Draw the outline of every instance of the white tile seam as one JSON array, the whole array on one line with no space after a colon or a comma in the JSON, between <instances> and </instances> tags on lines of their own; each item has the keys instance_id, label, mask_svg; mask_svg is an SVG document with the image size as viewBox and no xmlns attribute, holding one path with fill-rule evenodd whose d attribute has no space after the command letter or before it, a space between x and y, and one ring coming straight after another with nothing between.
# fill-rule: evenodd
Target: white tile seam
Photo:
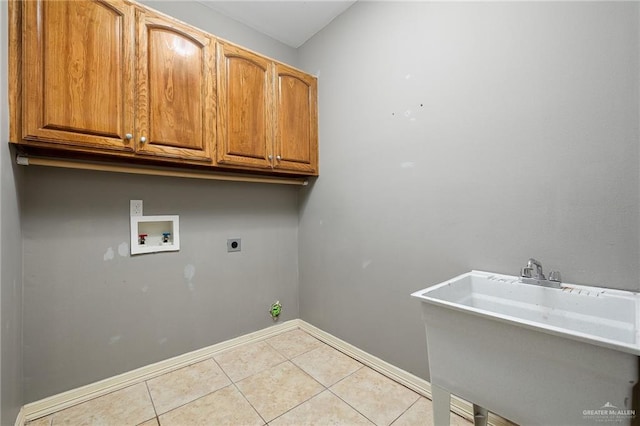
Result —
<instances>
[{"instance_id":1,"label":"white tile seam","mask_svg":"<svg viewBox=\"0 0 640 426\"><path fill-rule=\"evenodd\" d=\"M159 415L152 397L150 389L148 384L148 380L145 380L144 382L147 390L147 392L153 408L154 409L155 419L157 419L159 424ZM152 419L148 419L147 421L151 420Z\"/></svg>"},{"instance_id":2,"label":"white tile seam","mask_svg":"<svg viewBox=\"0 0 640 426\"><path fill-rule=\"evenodd\" d=\"M232 381L231 385L235 387L235 388L244 399L251 407L254 411L260 418L263 421L264 425L268 425L268 423L263 416L251 402L247 397L237 385L237 383Z\"/></svg>"},{"instance_id":3,"label":"white tile seam","mask_svg":"<svg viewBox=\"0 0 640 426\"><path fill-rule=\"evenodd\" d=\"M326 390L330 392L339 399L362 416L372 424L378 426L375 422L355 407L350 404L350 403L346 401L337 394L330 388ZM348 376L347 377L351 376L351 374Z\"/></svg>"}]
</instances>

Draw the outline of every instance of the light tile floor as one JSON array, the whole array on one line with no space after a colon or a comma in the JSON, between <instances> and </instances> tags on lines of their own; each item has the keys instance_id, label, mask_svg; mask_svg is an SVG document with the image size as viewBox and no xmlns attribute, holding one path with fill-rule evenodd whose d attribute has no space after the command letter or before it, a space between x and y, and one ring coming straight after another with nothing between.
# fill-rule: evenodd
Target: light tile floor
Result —
<instances>
[{"instance_id":1,"label":"light tile floor","mask_svg":"<svg viewBox=\"0 0 640 426\"><path fill-rule=\"evenodd\" d=\"M28 426L81 425L151 426L220 425L381 425L408 426L415 425L432 425L432 406L429 400L367 367L300 330L296 329L258 342L244 345L183 368L69 408L29 423ZM467 426L471 423L451 413L451 425Z\"/></svg>"}]
</instances>

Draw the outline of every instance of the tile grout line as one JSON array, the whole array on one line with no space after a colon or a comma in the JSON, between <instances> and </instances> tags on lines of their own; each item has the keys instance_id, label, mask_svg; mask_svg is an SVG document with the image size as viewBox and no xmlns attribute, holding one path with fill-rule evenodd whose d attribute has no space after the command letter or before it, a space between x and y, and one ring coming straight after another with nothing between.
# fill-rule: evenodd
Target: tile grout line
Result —
<instances>
[{"instance_id":1,"label":"tile grout line","mask_svg":"<svg viewBox=\"0 0 640 426\"><path fill-rule=\"evenodd\" d=\"M362 416L372 424L378 426L375 422L355 407L353 407L350 403L346 401L334 392L331 388L326 389L333 394L333 395L344 403L352 409Z\"/></svg>"},{"instance_id":2,"label":"tile grout line","mask_svg":"<svg viewBox=\"0 0 640 426\"><path fill-rule=\"evenodd\" d=\"M263 371L276 366L280 365L289 359L279 351L271 346L266 340L267 339L263 339L255 342L246 343L242 346L231 349L212 356L213 359L223 371L227 376L232 383L236 383L246 379L255 375ZM248 346L259 344L260 343L265 343L279 355L284 359L276 363L267 367L260 371L255 372L249 375L250 376L243 377L235 381L227 374L219 363L215 360L215 356L224 355L224 354L240 348L244 348Z\"/></svg>"},{"instance_id":3,"label":"tile grout line","mask_svg":"<svg viewBox=\"0 0 640 426\"><path fill-rule=\"evenodd\" d=\"M348 357L361 364L358 368L337 381L328 386L326 386L314 378L300 367L291 359L290 361L313 379L317 381L329 392L352 409L374 425L378 426L375 422L350 404L334 392L331 388L337 384L345 380L366 366L357 360L352 357ZM332 350L344 355L343 352L313 336L303 329L302 331L306 334L312 337L317 340L324 345ZM312 397L302 403L307 402L314 397ZM324 391L323 391L313 396L315 397ZM320 349L321 347L312 349L315 350ZM312 350L305 352L306 353L312 352ZM297 355L299 356L303 354Z\"/></svg>"},{"instance_id":4,"label":"tile grout line","mask_svg":"<svg viewBox=\"0 0 640 426\"><path fill-rule=\"evenodd\" d=\"M233 381L219 363L215 359L213 355L207 358L189 363L179 368L149 379L143 381L148 395L154 411L154 416L141 423L141 424L151 420L156 419L159 425L159 417L170 412L181 408L196 401L212 394L218 391L233 385L259 416L266 425L267 423L263 417L240 390L236 384L237 382ZM149 381L158 377L178 371L186 369L200 363L208 360L212 360L229 381L229 384L200 396L192 400L188 401L165 412L159 414L149 387ZM297 368L300 368L291 361L292 360L268 342L267 340L276 336L271 336L257 341L254 343L264 342L284 359L273 366L270 366L260 371L264 371L282 364L288 361ZM83 404L87 402L107 396L136 385L135 383L125 387L88 400L65 408L66 409ZM52 426L56 415L60 413L63 409L50 414L49 425ZM307 335L309 335L298 327L288 331L299 330ZM256 373L238 380L238 382L246 379L258 373ZM222 353L233 350L235 348L230 348ZM276 335L278 336L287 332L285 331ZM239 347L247 346L246 344L236 346ZM311 377L315 381L317 381Z\"/></svg>"},{"instance_id":5,"label":"tile grout line","mask_svg":"<svg viewBox=\"0 0 640 426\"><path fill-rule=\"evenodd\" d=\"M423 397L419 395L418 394L418 398L411 404L400 414L394 419L391 422L389 426L394 426L392 425L396 422L414 406L421 400L419 399Z\"/></svg>"},{"instance_id":6,"label":"tile grout line","mask_svg":"<svg viewBox=\"0 0 640 426\"><path fill-rule=\"evenodd\" d=\"M145 380L140 382L131 384L122 388L111 391L99 396L94 397L89 399L85 401L74 404L38 418L25 422L25 426L29 426L29 424L38 420L46 417L50 417L49 425L53 426L54 422L56 416L65 411L70 409L87 403L93 401L106 397L133 387L138 385L144 383L147 390L149 392L149 388ZM149 395L152 405L156 414L155 418L159 417L158 416L153 403L153 399L149 393ZM141 424L152 419L152 417L142 422Z\"/></svg>"},{"instance_id":7,"label":"tile grout line","mask_svg":"<svg viewBox=\"0 0 640 426\"><path fill-rule=\"evenodd\" d=\"M284 357L289 360L317 349L318 348L312 348L304 351L291 357L289 357L281 351L279 350L272 344L269 341L267 341L291 332L297 330L312 338L316 341L323 343L321 340L310 334L306 331L302 329L299 326L292 330L285 331L277 335L265 338L264 341L275 350Z\"/></svg>"},{"instance_id":8,"label":"tile grout line","mask_svg":"<svg viewBox=\"0 0 640 426\"><path fill-rule=\"evenodd\" d=\"M255 374L257 374L278 366L286 362L290 363L293 367L298 369L304 374L308 376L317 383L325 389L327 389L323 384L319 382L314 378L310 376L303 370L290 360L290 359L286 359L286 360L278 364L261 371ZM303 401L299 403L272 419L268 422L264 423L268 425L271 422L302 404L307 402L311 399L323 392L325 390L319 390L321 391L315 394ZM239 381L241 381L253 376L248 376L250 377L245 378ZM245 399L247 399L245 395ZM260 415L263 419L262 415ZM256 411L257 413L257 408Z\"/></svg>"},{"instance_id":9,"label":"tile grout line","mask_svg":"<svg viewBox=\"0 0 640 426\"><path fill-rule=\"evenodd\" d=\"M155 414L153 418L148 419L144 423L155 419L160 426L158 410L150 390L149 381L162 376L197 364L211 359L230 383L184 403L167 411L163 415L200 400L232 385L260 418L264 425L268 425L272 422L311 400L328 391L349 407L373 424L377 424L338 395L332 388L366 367L417 395L417 399L412 403L390 422L390 425L394 424L425 396L408 386L393 379L348 353L309 332L299 326L288 330L284 330L277 333L252 342L247 342L230 347L225 350L212 354L206 358L193 361L181 367L147 379L143 380ZM280 414L267 422L263 416L240 389L237 383L275 367L280 366L287 361L295 368L322 387L319 391ZM281 356L283 360L243 378L236 381L232 380L215 358L217 356L241 347L245 347L262 342ZM353 360L359 364L358 368L331 384L325 385L297 364L294 360L304 355L323 348L326 347ZM271 343L269 340L297 330L320 344L307 349L304 341L291 340L294 344L301 344L303 351L292 356L288 356ZM56 415L65 410L74 406L81 405L84 401L64 408L50 414L49 426L53 426ZM134 386L136 382L124 387L87 400L86 402L100 398ZM285 340L283 348L291 347L291 345L287 346ZM459 417L467 421L464 417Z\"/></svg>"},{"instance_id":10,"label":"tile grout line","mask_svg":"<svg viewBox=\"0 0 640 426\"><path fill-rule=\"evenodd\" d=\"M283 360L267 367L248 376L235 380L232 379L217 361L214 355L213 359L227 377L242 396L263 421L264 425L268 425L270 421L272 421L294 408L292 408L272 419L268 422L264 417L251 402L242 391L237 384L240 382L250 378L267 370L280 366L286 362L288 362L297 368L299 368L288 356L271 344L268 340L294 330L304 331L297 327L291 330L285 331L274 336L264 338L252 343L248 343L242 346L246 346L260 343L264 343L282 357ZM231 349L225 352L229 352Z\"/></svg>"},{"instance_id":11,"label":"tile grout line","mask_svg":"<svg viewBox=\"0 0 640 426\"><path fill-rule=\"evenodd\" d=\"M251 402L237 385L234 381L230 384L235 387L235 388L244 399L250 406L262 421L264 425L268 425L268 423L263 416Z\"/></svg>"},{"instance_id":12,"label":"tile grout line","mask_svg":"<svg viewBox=\"0 0 640 426\"><path fill-rule=\"evenodd\" d=\"M323 389L311 396L305 400L297 404L293 407L287 410L275 418L270 421L273 421L298 407L303 404L308 402L312 399L316 397L328 389L324 384L320 382L301 368L296 364L295 364L291 358L287 360L296 368L300 370L303 374L307 376L320 385Z\"/></svg>"},{"instance_id":13,"label":"tile grout line","mask_svg":"<svg viewBox=\"0 0 640 426\"><path fill-rule=\"evenodd\" d=\"M256 408L248 399L246 396L237 385L235 381L231 379L231 378L218 362L215 359L215 357L212 357L213 361L214 361L229 380L231 384L251 407L254 411L262 420L265 426L266 425L268 424L262 415ZM245 379L240 379L243 380Z\"/></svg>"},{"instance_id":14,"label":"tile grout line","mask_svg":"<svg viewBox=\"0 0 640 426\"><path fill-rule=\"evenodd\" d=\"M337 337L301 319L297 322L299 328L336 350L384 376L423 397L432 403L431 384L427 381L384 361ZM473 408L471 403L452 394L451 399L450 412L473 426ZM492 412L489 412L488 426L518 426L509 421Z\"/></svg>"},{"instance_id":15,"label":"tile grout line","mask_svg":"<svg viewBox=\"0 0 640 426\"><path fill-rule=\"evenodd\" d=\"M298 330L313 339L319 343L324 344L324 342L322 342L299 327L262 340L279 354L286 360L273 366L269 367L261 371L265 371L271 368L281 365L285 362L289 362L294 368L298 369L301 373L320 385L323 388L318 392L303 401L302 401L265 423L267 425L295 409L301 405L308 402L322 393L329 388L308 373L294 362L293 359L313 351L320 348L320 346L311 348L295 355L289 356L270 343L269 340L293 331ZM238 380L241 381L253 376L254 375ZM238 389L244 397L248 400L244 394ZM259 413L258 413L263 420L265 418ZM257 411L249 401L250 405ZM253 375L261 373L259 371Z\"/></svg>"},{"instance_id":16,"label":"tile grout line","mask_svg":"<svg viewBox=\"0 0 640 426\"><path fill-rule=\"evenodd\" d=\"M370 418L355 407L345 400L339 395L334 392L331 388L347 379L352 376L357 372L366 367L367 366L361 363L360 367L346 376L339 380L333 384L328 389L331 393L348 406L357 412L374 425L379 426ZM332 346L328 345L338 352L343 353Z\"/></svg>"},{"instance_id":17,"label":"tile grout line","mask_svg":"<svg viewBox=\"0 0 640 426\"><path fill-rule=\"evenodd\" d=\"M204 362L210 359L219 367L221 371L229 381L229 383L219 388L209 392L194 399L183 403L167 411L160 414L159 415L156 409L148 385L148 380L145 383L147 383L147 388L149 391L153 406L156 413L156 417L159 424L159 417L168 413L184 407L201 399L211 395L217 392L230 386L235 384L221 366L216 361L212 355L211 357L198 361L183 367L153 378L153 379L148 379L150 380L178 371L184 368L190 367L199 363Z\"/></svg>"},{"instance_id":18,"label":"tile grout line","mask_svg":"<svg viewBox=\"0 0 640 426\"><path fill-rule=\"evenodd\" d=\"M361 364L361 366L341 379L332 384L330 387L332 387L345 380L350 377L357 372L363 368L366 367L364 364Z\"/></svg>"},{"instance_id":19,"label":"tile grout line","mask_svg":"<svg viewBox=\"0 0 640 426\"><path fill-rule=\"evenodd\" d=\"M251 342L260 341L287 331L299 328L299 320L295 319L243 335L183 354L163 360L82 386L47 397L24 405L24 424L63 411L68 408L82 404L118 391L172 372L207 359L219 353L239 347Z\"/></svg>"},{"instance_id":20,"label":"tile grout line","mask_svg":"<svg viewBox=\"0 0 640 426\"><path fill-rule=\"evenodd\" d=\"M428 399L411 389L401 384L370 367L361 363L361 367L356 370L335 383L329 389L333 394L345 403L356 411L364 416L368 420L375 425L380 426L375 422L355 407L350 403L334 392L331 388L332 388L339 383L342 382L352 376L363 368L367 368L385 378L391 380L395 384L399 385L416 395L416 400L414 401L396 417L390 422L388 426L390 426L406 413L406 412L422 398ZM333 348L335 351L342 353L339 349Z\"/></svg>"},{"instance_id":21,"label":"tile grout line","mask_svg":"<svg viewBox=\"0 0 640 426\"><path fill-rule=\"evenodd\" d=\"M316 397L329 389L325 387L324 389L305 400L301 402L280 414L265 424L267 424L267 425L279 418L283 416L302 405L308 402L312 399Z\"/></svg>"},{"instance_id":22,"label":"tile grout line","mask_svg":"<svg viewBox=\"0 0 640 426\"><path fill-rule=\"evenodd\" d=\"M311 400L326 391L329 391L329 387L325 385L306 371L294 361L294 359L314 351L322 348L322 346L317 346L290 357L280 351L268 342L267 343L269 344L277 351L283 355L293 366L301 371L305 375L320 385L323 389L318 392L310 397L291 408L282 413L269 422L272 422ZM323 345L327 345L315 337L311 335L307 332L298 327L297 329L306 335L312 338L316 341ZM279 336L288 332L284 332L277 336ZM334 350L336 348L331 348Z\"/></svg>"},{"instance_id":23,"label":"tile grout line","mask_svg":"<svg viewBox=\"0 0 640 426\"><path fill-rule=\"evenodd\" d=\"M154 410L156 414L156 418L158 418L159 423L159 417L184 406L196 401L197 400L213 393L222 388L216 390L200 396L199 397L189 401L187 401L167 411L160 413L159 414L157 410L153 401L153 396L152 398L148 384L146 380L145 383L150 394ZM190 365L183 368L187 368L198 363L196 363ZM178 371L182 369L181 368L173 371ZM166 374L173 373L171 372ZM158 377L165 376L163 375ZM223 387L227 387L228 385Z\"/></svg>"},{"instance_id":24,"label":"tile grout line","mask_svg":"<svg viewBox=\"0 0 640 426\"><path fill-rule=\"evenodd\" d=\"M332 387L350 377L354 374L361 369L366 366L353 358L349 357L361 365L355 370L339 380L335 382L329 386L325 386L326 390L328 391L348 406L361 415L370 422L375 425L377 424L370 419L365 415L365 414L361 412L346 401L334 392L331 388ZM322 343L333 350L342 354L343 352L330 345L325 342L323 342L315 337L310 335L309 333L304 330L301 330Z\"/></svg>"},{"instance_id":25,"label":"tile grout line","mask_svg":"<svg viewBox=\"0 0 640 426\"><path fill-rule=\"evenodd\" d=\"M153 397L150 391L149 385L148 384L148 380L147 380L144 382L154 411L155 417L157 419L157 423L160 424L159 420L159 416L157 410L155 406L155 401L154 403Z\"/></svg>"},{"instance_id":26,"label":"tile grout line","mask_svg":"<svg viewBox=\"0 0 640 426\"><path fill-rule=\"evenodd\" d=\"M194 399L186 402L169 410L158 415L157 416L158 420L160 416L163 416L169 413L185 407L186 406L200 400L228 387L232 386L234 383L232 382L220 388L213 391L209 392Z\"/></svg>"},{"instance_id":27,"label":"tile grout line","mask_svg":"<svg viewBox=\"0 0 640 426\"><path fill-rule=\"evenodd\" d=\"M291 357L284 353L270 342L269 340L293 331L297 330L312 338L320 343L324 343L314 337L299 327L295 327L294 329L282 332L274 336L267 337L254 342L257 343L263 342L266 344L283 358L283 360L260 371L258 371L246 377L244 377L236 381L232 380L231 378L218 362L213 358L216 363L238 391L265 423L266 426L271 422L280 417L323 392L328 388L310 375L295 363L293 359L299 356L317 349L316 347L304 351ZM304 374L322 386L324 389L293 407L280 414L268 422L265 419L237 385L237 383L247 379L267 370L285 364L283 363L288 362L293 366L298 369Z\"/></svg>"}]
</instances>

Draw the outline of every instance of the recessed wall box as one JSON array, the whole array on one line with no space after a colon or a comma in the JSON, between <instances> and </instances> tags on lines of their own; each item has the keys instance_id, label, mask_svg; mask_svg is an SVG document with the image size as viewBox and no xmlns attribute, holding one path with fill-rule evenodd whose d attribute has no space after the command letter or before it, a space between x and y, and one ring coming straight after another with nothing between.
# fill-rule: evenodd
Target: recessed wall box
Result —
<instances>
[{"instance_id":1,"label":"recessed wall box","mask_svg":"<svg viewBox=\"0 0 640 426\"><path fill-rule=\"evenodd\" d=\"M131 240L130 244L131 250L131 255L139 254L180 250L179 229L179 215L160 215L158 216L131 216Z\"/></svg>"}]
</instances>

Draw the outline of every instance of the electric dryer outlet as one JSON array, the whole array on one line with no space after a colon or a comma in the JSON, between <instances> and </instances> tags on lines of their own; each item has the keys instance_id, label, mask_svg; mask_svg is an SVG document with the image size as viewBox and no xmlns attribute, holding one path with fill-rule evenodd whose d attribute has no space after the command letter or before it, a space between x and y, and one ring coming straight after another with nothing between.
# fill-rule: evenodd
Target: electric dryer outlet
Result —
<instances>
[{"instance_id":1,"label":"electric dryer outlet","mask_svg":"<svg viewBox=\"0 0 640 426\"><path fill-rule=\"evenodd\" d=\"M241 239L239 238L234 238L232 239L228 239L227 242L227 251L230 252L240 252L241 250Z\"/></svg>"}]
</instances>

